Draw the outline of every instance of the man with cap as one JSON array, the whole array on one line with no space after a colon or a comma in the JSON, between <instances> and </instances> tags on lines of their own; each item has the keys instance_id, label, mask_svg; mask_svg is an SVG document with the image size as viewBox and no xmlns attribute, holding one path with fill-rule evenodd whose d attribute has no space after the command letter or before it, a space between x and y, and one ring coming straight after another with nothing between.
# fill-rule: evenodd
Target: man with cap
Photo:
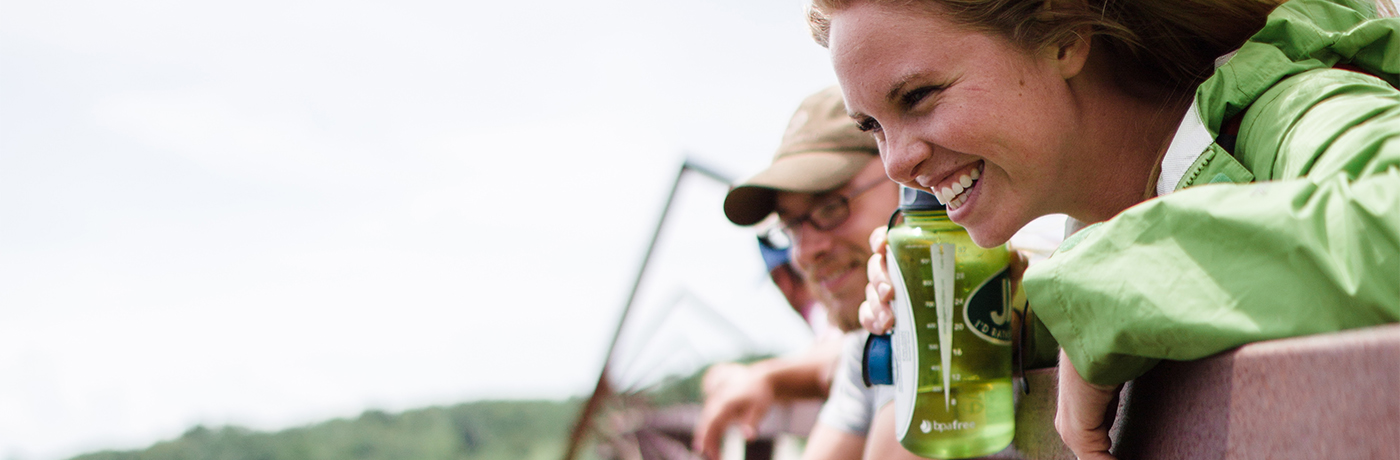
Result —
<instances>
[{"instance_id":1,"label":"man with cap","mask_svg":"<svg viewBox=\"0 0 1400 460\"><path fill-rule=\"evenodd\" d=\"M841 335L840 331L830 324L825 305L821 303L807 286L805 278L791 260L790 240L778 230L758 236L758 246L771 280L780 291L792 309L806 321L813 332L816 340L822 340Z\"/></svg>"},{"instance_id":2,"label":"man with cap","mask_svg":"<svg viewBox=\"0 0 1400 460\"><path fill-rule=\"evenodd\" d=\"M694 435L695 449L710 458L717 458L720 437L729 424L738 421L747 438L755 437L757 426L773 401L827 396L804 453L804 459L917 458L903 449L894 437L891 387L867 388L862 382L859 362L865 337L857 314L867 286L866 265L872 254L869 239L874 229L885 225L898 204L898 185L886 178L873 137L860 131L848 116L838 87L832 87L808 97L794 114L770 167L729 191L724 203L725 215L737 225L753 225L776 213L780 230L791 243L791 256L811 292L827 307L829 321L847 334L837 340L821 341L799 356L775 358L746 365L727 364L710 369L703 382L706 402Z\"/></svg>"}]
</instances>

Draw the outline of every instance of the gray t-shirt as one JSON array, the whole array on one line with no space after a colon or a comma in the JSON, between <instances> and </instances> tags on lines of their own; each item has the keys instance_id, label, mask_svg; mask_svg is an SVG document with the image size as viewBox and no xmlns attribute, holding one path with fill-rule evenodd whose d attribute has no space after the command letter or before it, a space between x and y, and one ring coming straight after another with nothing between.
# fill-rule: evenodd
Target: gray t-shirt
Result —
<instances>
[{"instance_id":1,"label":"gray t-shirt","mask_svg":"<svg viewBox=\"0 0 1400 460\"><path fill-rule=\"evenodd\" d=\"M847 332L843 338L842 352L838 366L835 371L828 398L821 409L817 419L819 423L861 436L866 436L877 409L892 401L894 396L894 386L884 385L866 387L863 382L861 363L864 346L868 336L868 331Z\"/></svg>"}]
</instances>

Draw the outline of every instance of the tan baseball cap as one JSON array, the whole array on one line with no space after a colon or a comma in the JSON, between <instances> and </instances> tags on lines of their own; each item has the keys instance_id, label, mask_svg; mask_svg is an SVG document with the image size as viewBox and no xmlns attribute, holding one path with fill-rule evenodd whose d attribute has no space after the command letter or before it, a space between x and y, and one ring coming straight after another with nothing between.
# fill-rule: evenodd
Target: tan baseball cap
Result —
<instances>
[{"instance_id":1,"label":"tan baseball cap","mask_svg":"<svg viewBox=\"0 0 1400 460\"><path fill-rule=\"evenodd\" d=\"M847 113L839 87L833 86L810 96L804 100L790 121L770 167L730 189L725 199L724 210L727 218L738 225L752 225L762 220L776 209L776 192L820 193L836 189L847 183L872 160L878 157L878 149L872 136L859 130Z\"/></svg>"}]
</instances>

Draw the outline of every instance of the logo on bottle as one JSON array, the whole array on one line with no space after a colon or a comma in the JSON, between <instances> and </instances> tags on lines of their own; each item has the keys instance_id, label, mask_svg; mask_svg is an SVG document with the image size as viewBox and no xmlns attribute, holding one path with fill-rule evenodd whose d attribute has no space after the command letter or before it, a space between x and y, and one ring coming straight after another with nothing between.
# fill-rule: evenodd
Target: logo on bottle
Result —
<instances>
[{"instance_id":1,"label":"logo on bottle","mask_svg":"<svg viewBox=\"0 0 1400 460\"><path fill-rule=\"evenodd\" d=\"M936 431L940 433L947 431L955 431L970 430L976 428L976 422L962 422L955 419L950 422L944 423L935 421L923 420L920 425L920 430L924 433L928 433L931 431Z\"/></svg>"},{"instance_id":2,"label":"logo on bottle","mask_svg":"<svg viewBox=\"0 0 1400 460\"><path fill-rule=\"evenodd\" d=\"M1011 315L1010 298L1012 294L1007 269L1003 268L1001 271L985 280L982 284L973 289L964 305L963 317L965 325L978 336L989 342L1000 345L1009 345L1011 341Z\"/></svg>"}]
</instances>

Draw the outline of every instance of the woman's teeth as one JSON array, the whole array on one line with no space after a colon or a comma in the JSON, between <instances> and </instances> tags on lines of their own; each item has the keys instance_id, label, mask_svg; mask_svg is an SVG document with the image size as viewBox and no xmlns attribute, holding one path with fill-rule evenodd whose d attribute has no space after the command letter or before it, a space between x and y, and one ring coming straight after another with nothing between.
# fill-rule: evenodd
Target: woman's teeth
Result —
<instances>
[{"instance_id":1,"label":"woman's teeth","mask_svg":"<svg viewBox=\"0 0 1400 460\"><path fill-rule=\"evenodd\" d=\"M980 173L978 169L973 169L972 171L959 177L958 180L949 185L934 191L934 194L940 202L952 208L956 208L962 205L968 198L963 193L971 188L974 183L980 178Z\"/></svg>"}]
</instances>

